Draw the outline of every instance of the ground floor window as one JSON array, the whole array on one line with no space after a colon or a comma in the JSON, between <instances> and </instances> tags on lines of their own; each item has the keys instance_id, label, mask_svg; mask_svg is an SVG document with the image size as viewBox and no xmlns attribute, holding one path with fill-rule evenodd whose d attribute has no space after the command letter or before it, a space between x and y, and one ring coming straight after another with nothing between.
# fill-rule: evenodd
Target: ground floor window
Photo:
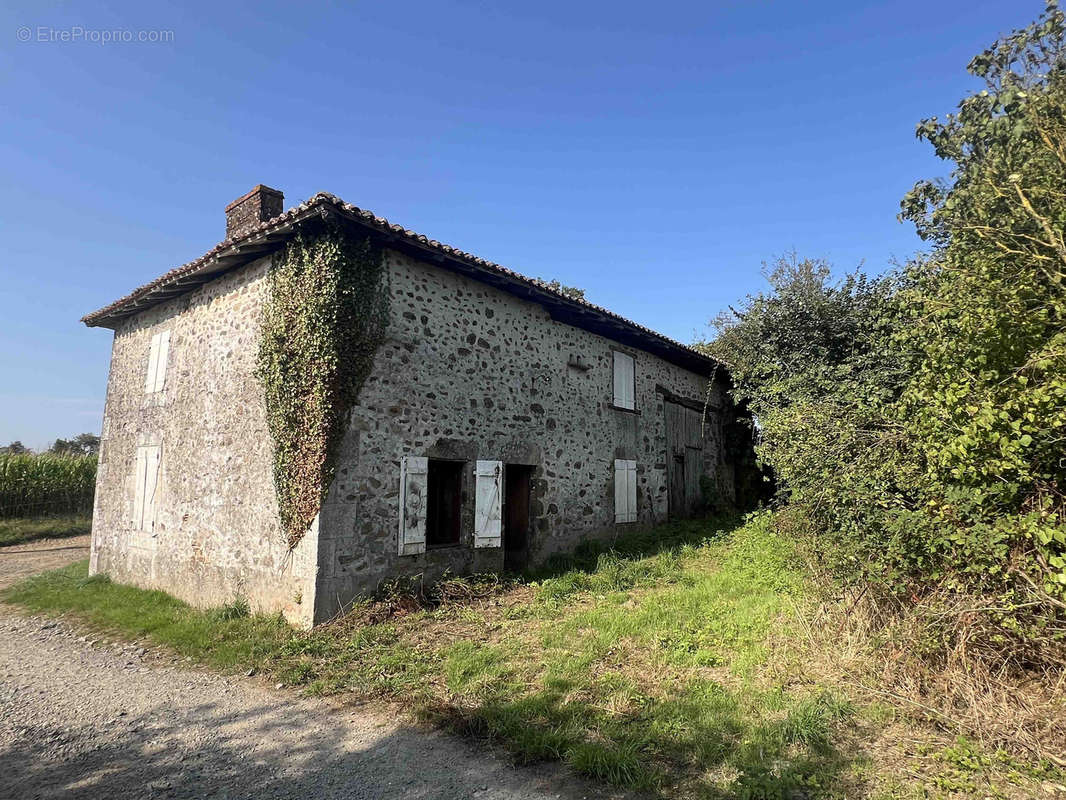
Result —
<instances>
[{"instance_id":1,"label":"ground floor window","mask_svg":"<svg viewBox=\"0 0 1066 800\"><path fill-rule=\"evenodd\" d=\"M461 527L462 483L463 462L430 459L428 463L426 535L426 547L441 547L459 544Z\"/></svg>"},{"instance_id":2,"label":"ground floor window","mask_svg":"<svg viewBox=\"0 0 1066 800\"><path fill-rule=\"evenodd\" d=\"M615 523L632 523L637 521L637 510L636 489L637 483L636 460L615 460Z\"/></svg>"}]
</instances>

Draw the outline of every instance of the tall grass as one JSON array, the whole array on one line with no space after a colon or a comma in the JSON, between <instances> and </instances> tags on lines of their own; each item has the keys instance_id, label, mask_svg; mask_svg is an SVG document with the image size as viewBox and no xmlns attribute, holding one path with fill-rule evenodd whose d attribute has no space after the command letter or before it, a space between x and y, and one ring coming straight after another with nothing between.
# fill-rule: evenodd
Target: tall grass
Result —
<instances>
[{"instance_id":1,"label":"tall grass","mask_svg":"<svg viewBox=\"0 0 1066 800\"><path fill-rule=\"evenodd\" d=\"M95 455L87 456L23 453L19 454L0 454L0 518L49 516L47 515L86 513L92 510L96 475L97 459Z\"/></svg>"},{"instance_id":2,"label":"tall grass","mask_svg":"<svg viewBox=\"0 0 1066 800\"><path fill-rule=\"evenodd\" d=\"M197 610L165 594L112 583L102 574L87 578L86 561L29 579L0 593L0 599L42 614L70 613L91 628L155 642L188 657L230 672L254 672L313 694L384 697L403 702L427 721L502 745L524 763L544 759L564 762L591 779L678 800L782 800L802 797L907 800L930 797L1050 798L1066 774L1049 763L1035 764L958 740L921 725L907 707L867 706L867 692L851 697L866 674L849 654L835 616L814 617L820 603L806 577L796 545L764 514L731 531L707 522L675 523L617 541L609 552L591 545L535 578L513 578L488 594L486 584L455 578L423 609L391 599L358 605L352 613L309 632L293 630L278 617L258 616L240 596L223 608ZM855 607L841 602L841 616Z\"/></svg>"}]
</instances>

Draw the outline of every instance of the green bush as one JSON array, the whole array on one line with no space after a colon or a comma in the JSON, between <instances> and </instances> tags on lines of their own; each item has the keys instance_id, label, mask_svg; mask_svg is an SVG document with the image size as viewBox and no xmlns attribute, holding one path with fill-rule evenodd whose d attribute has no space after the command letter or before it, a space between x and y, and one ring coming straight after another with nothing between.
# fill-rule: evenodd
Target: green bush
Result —
<instances>
[{"instance_id":1,"label":"green bush","mask_svg":"<svg viewBox=\"0 0 1066 800\"><path fill-rule=\"evenodd\" d=\"M97 455L84 456L24 453L14 454L0 453L0 518L35 517L62 514L74 514L91 512L93 506L97 463Z\"/></svg>"},{"instance_id":2,"label":"green bush","mask_svg":"<svg viewBox=\"0 0 1066 800\"><path fill-rule=\"evenodd\" d=\"M799 511L790 517L812 534L820 562L839 580L860 585L873 594L913 604L933 594L981 594L983 621L992 623L987 651L1020 652L1002 646L1008 640L1023 643L1024 658L1056 657L1066 640L1066 365L1066 59L1063 15L1053 3L1036 23L1001 40L970 63L970 72L985 82L985 89L964 99L955 114L922 122L917 131L953 169L949 181L921 181L903 201L901 218L913 221L932 251L879 279L855 272L834 283L825 263L783 258L768 274L772 291L749 298L739 310L719 320L719 335L707 348L732 366L738 399L747 402L760 423L759 455L774 469L782 497Z\"/></svg>"}]
</instances>

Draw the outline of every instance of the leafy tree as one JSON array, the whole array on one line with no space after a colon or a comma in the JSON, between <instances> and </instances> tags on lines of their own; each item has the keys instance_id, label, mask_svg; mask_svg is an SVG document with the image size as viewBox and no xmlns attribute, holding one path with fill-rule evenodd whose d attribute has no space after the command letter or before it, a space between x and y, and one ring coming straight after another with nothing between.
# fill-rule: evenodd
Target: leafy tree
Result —
<instances>
[{"instance_id":1,"label":"leafy tree","mask_svg":"<svg viewBox=\"0 0 1066 800\"><path fill-rule=\"evenodd\" d=\"M96 455L99 451L100 437L91 433L81 433L69 440L63 439L56 439L49 451L58 454L91 455Z\"/></svg>"},{"instance_id":2,"label":"leafy tree","mask_svg":"<svg viewBox=\"0 0 1066 800\"><path fill-rule=\"evenodd\" d=\"M870 278L856 270L833 282L828 264L790 254L763 268L770 290L753 296L713 321L719 334L702 347L731 366L735 399L749 407L759 423L758 455L773 471L781 496L802 508L825 553L825 564L844 580L863 580L883 572L884 558L871 559L867 550L881 547L869 514L856 511L884 500L902 472L885 409L900 396L908 370L905 354L892 343L903 318L896 297L910 276L906 273Z\"/></svg>"},{"instance_id":3,"label":"leafy tree","mask_svg":"<svg viewBox=\"0 0 1066 800\"><path fill-rule=\"evenodd\" d=\"M724 312L712 321L718 336L702 347L730 365L738 398L751 404L752 411L760 418L778 408L805 401L824 401L839 394L859 374L872 367L888 372L880 383L889 394L900 385L900 370L891 359L884 340L886 316L891 310L892 295L900 280L895 275L872 279L856 269L834 284L829 264L821 260L801 259L793 252L762 268L770 291L747 297L741 307Z\"/></svg>"},{"instance_id":4,"label":"leafy tree","mask_svg":"<svg viewBox=\"0 0 1066 800\"><path fill-rule=\"evenodd\" d=\"M0 452L10 454L20 454L29 452L29 449L24 446L19 440L15 440L8 445L0 448Z\"/></svg>"},{"instance_id":5,"label":"leafy tree","mask_svg":"<svg viewBox=\"0 0 1066 800\"><path fill-rule=\"evenodd\" d=\"M927 499L927 514L952 530L951 547L982 578L1011 558L1022 578L1039 581L1053 594L1066 595L1066 317L1066 60L1064 15L1053 2L1037 22L1001 40L971 61L969 71L984 81L985 89L963 100L956 115L922 121L916 134L931 143L938 156L954 164L950 182L921 181L903 201L901 217L915 222L919 233L934 244L934 267L905 299L913 307L914 323L900 332L900 345L920 353L919 364L895 414L923 456L926 482L944 488L943 496Z\"/></svg>"},{"instance_id":6,"label":"leafy tree","mask_svg":"<svg viewBox=\"0 0 1066 800\"><path fill-rule=\"evenodd\" d=\"M753 297L728 316L709 349L732 365L738 396L749 403L761 426L760 456L772 465L785 496L798 508L827 566L842 580L860 582L873 593L912 603L933 593L981 594L975 605L994 632L982 640L986 653L1037 661L1059 657L1066 638L1066 307L1066 22L1053 2L1037 22L998 41L968 65L986 87L961 101L957 113L920 122L916 133L953 167L948 180L920 181L902 202L902 214L933 247L928 255L883 278L869 279L856 272L833 284L823 263L785 258L768 271L771 292Z\"/></svg>"}]
</instances>

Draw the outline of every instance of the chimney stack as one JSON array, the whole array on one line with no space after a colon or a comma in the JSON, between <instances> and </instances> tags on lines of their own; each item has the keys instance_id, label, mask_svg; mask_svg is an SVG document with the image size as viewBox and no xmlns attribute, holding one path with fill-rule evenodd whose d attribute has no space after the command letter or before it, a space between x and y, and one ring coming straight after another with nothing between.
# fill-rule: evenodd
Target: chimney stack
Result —
<instances>
[{"instance_id":1,"label":"chimney stack","mask_svg":"<svg viewBox=\"0 0 1066 800\"><path fill-rule=\"evenodd\" d=\"M226 219L226 239L230 240L244 236L261 223L278 216L283 212L283 192L260 184L244 195L230 203L225 209Z\"/></svg>"}]
</instances>

